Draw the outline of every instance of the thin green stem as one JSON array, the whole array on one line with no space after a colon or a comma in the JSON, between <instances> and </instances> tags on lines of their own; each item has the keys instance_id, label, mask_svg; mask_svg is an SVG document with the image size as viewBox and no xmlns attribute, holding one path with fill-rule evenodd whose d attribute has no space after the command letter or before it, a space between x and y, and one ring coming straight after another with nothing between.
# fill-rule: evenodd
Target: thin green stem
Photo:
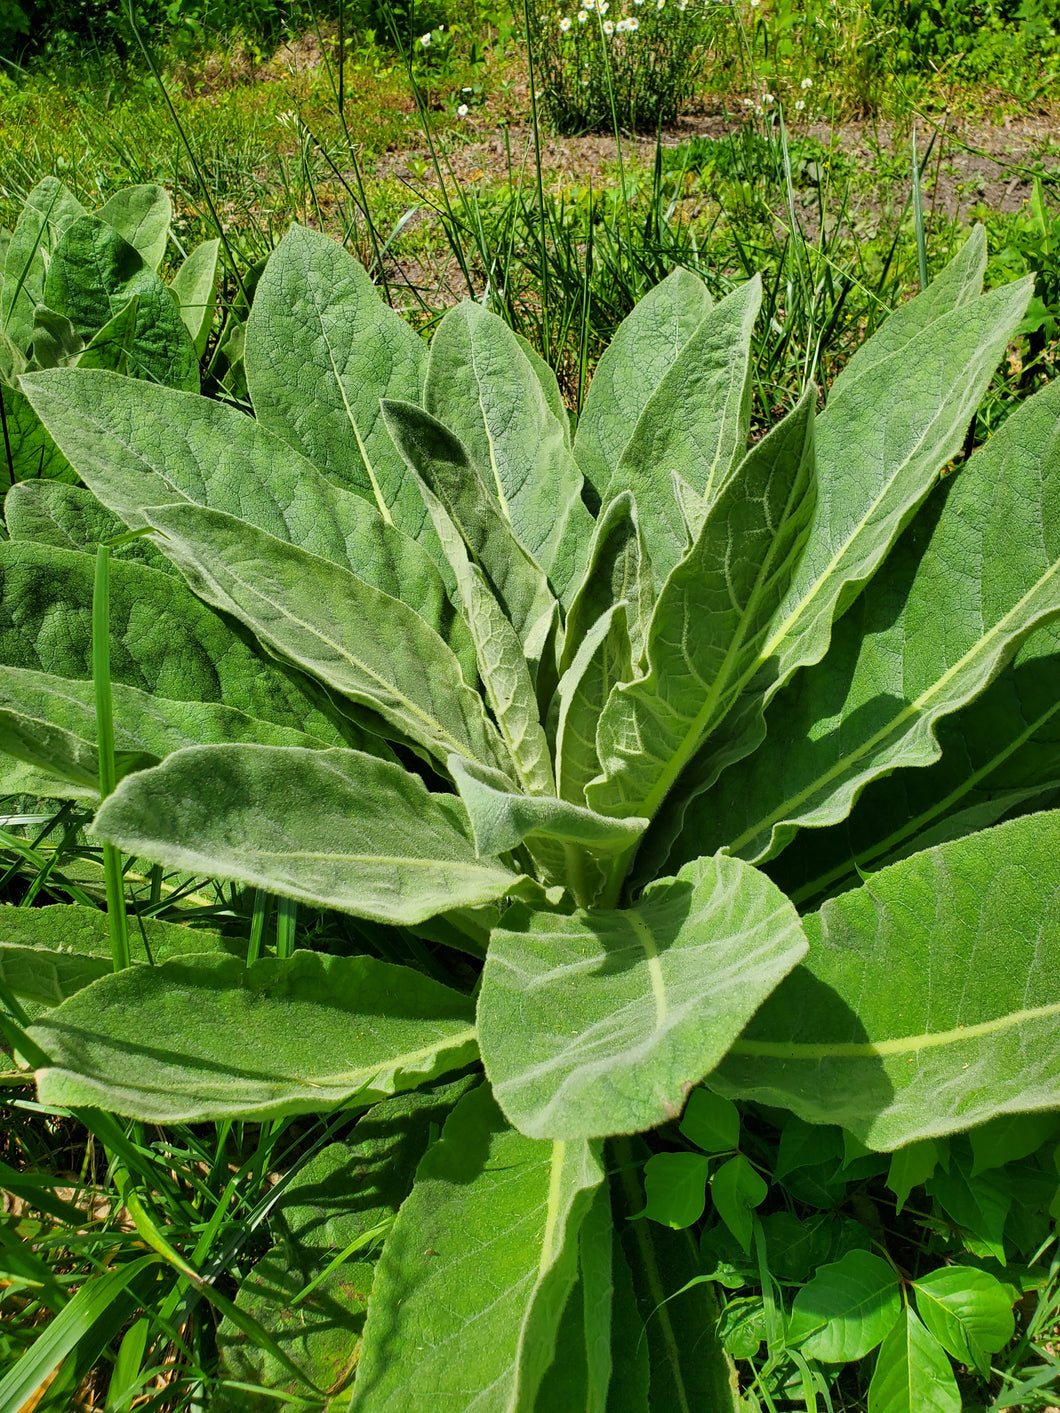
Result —
<instances>
[{"instance_id":1,"label":"thin green stem","mask_svg":"<svg viewBox=\"0 0 1060 1413\"><path fill-rule=\"evenodd\" d=\"M96 714L97 742L101 802L117 788L113 730L113 711L110 668L110 632L109 577L110 546L101 542L97 548L92 610L92 648ZM103 853L108 922L114 971L130 967L131 960L124 892L124 884L121 853L112 843L104 842Z\"/></svg>"}]
</instances>

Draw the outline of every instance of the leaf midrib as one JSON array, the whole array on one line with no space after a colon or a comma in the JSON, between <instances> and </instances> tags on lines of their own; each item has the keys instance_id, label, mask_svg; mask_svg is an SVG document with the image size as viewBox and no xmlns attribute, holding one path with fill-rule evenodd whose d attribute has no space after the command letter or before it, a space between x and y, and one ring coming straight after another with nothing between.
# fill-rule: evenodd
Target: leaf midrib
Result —
<instances>
[{"instance_id":1,"label":"leaf midrib","mask_svg":"<svg viewBox=\"0 0 1060 1413\"><path fill-rule=\"evenodd\" d=\"M896 731L909 719L926 708L951 680L982 655L1002 633L1009 623L1060 571L1060 561L1056 561L1024 594L1011 609L928 688L898 713L859 747L843 756L841 760L795 795L791 797L729 844L730 851L737 852L764 830L784 821L784 816L859 761ZM1037 620L1025 625L1028 630L1060 615L1060 605L1051 609L1042 608ZM957 711L962 703L955 703L953 710Z\"/></svg>"},{"instance_id":2,"label":"leaf midrib","mask_svg":"<svg viewBox=\"0 0 1060 1413\"><path fill-rule=\"evenodd\" d=\"M818 1061L833 1058L876 1058L914 1054L924 1050L960 1043L999 1033L1030 1021L1040 1020L1060 1015L1060 1002L1013 1012L991 1020L944 1031L870 1042L832 1042L816 1043L737 1040L730 1049L729 1054L786 1060Z\"/></svg>"},{"instance_id":3,"label":"leaf midrib","mask_svg":"<svg viewBox=\"0 0 1060 1413\"><path fill-rule=\"evenodd\" d=\"M763 651L763 658L768 659L791 633L792 626L805 616L811 604L822 593L850 547L870 524L874 515L902 474L927 441L929 432L941 421L942 414L948 404L944 403L915 445L883 486L862 517L857 522L803 597L768 641Z\"/></svg>"},{"instance_id":4,"label":"leaf midrib","mask_svg":"<svg viewBox=\"0 0 1060 1413\"><path fill-rule=\"evenodd\" d=\"M333 650L338 657L356 666L368 677L379 684L380 688L393 695L411 716L419 720L436 740L448 742L456 753L481 765L486 765L472 751L468 745L456 739L434 718L413 702L392 683L388 682L376 672L358 659L347 649L332 640L324 633L272 599L258 587L241 578L234 568L226 566L233 581L241 588L248 591L274 610L280 618L291 622ZM207 580L213 583L218 593L224 594L225 590L217 582L198 558L193 553L190 557ZM370 705L379 710L379 701L370 698ZM439 638L439 644L445 649L444 641Z\"/></svg>"}]
</instances>

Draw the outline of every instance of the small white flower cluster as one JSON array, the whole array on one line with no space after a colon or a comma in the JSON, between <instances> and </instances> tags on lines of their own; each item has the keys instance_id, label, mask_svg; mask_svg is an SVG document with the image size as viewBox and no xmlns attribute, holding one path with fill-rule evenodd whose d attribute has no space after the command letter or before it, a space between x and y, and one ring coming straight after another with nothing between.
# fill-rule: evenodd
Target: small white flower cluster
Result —
<instances>
[{"instance_id":1,"label":"small white flower cluster","mask_svg":"<svg viewBox=\"0 0 1060 1413\"><path fill-rule=\"evenodd\" d=\"M602 19L602 32L609 37L615 34L634 33L640 28L640 22L636 17L630 16L615 22L609 19ZM595 12L603 18L610 8L609 0L583 0L584 7L577 12L576 18L579 25L583 25L588 21L590 12ZM569 16L561 16L558 20L558 27L561 33L568 34L572 32L574 23ZM666 0L657 0L658 8L662 8ZM645 0L632 0L639 7Z\"/></svg>"}]
</instances>

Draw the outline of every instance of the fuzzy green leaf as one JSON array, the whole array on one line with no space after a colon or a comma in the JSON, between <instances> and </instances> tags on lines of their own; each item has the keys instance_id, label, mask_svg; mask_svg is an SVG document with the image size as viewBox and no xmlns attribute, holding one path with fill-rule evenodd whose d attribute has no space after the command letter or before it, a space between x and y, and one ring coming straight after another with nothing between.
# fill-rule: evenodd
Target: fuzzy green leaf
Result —
<instances>
[{"instance_id":1,"label":"fuzzy green leaf","mask_svg":"<svg viewBox=\"0 0 1060 1413\"><path fill-rule=\"evenodd\" d=\"M258 421L308 458L327 478L369 500L385 516L411 537L430 536L430 526L419 492L379 417L381 397L419 401L428 355L427 347L404 319L384 303L362 266L340 244L321 233L294 225L271 255L257 288L246 334L246 376Z\"/></svg>"},{"instance_id":2,"label":"fuzzy green leaf","mask_svg":"<svg viewBox=\"0 0 1060 1413\"><path fill-rule=\"evenodd\" d=\"M2 291L0 295L0 327L21 351L25 351L30 341L35 307L43 303L47 259L70 224L85 213L83 207L59 179L49 175L31 191L21 212L6 253Z\"/></svg>"},{"instance_id":3,"label":"fuzzy green leaf","mask_svg":"<svg viewBox=\"0 0 1060 1413\"><path fill-rule=\"evenodd\" d=\"M3 408L6 437L0 436L0 491L20 481L54 479L74 481L76 474L45 428L23 392L19 389L0 383L0 398Z\"/></svg>"},{"instance_id":4,"label":"fuzzy green leaf","mask_svg":"<svg viewBox=\"0 0 1060 1413\"><path fill-rule=\"evenodd\" d=\"M873 874L865 886L844 894L802 920L810 943L809 956L764 1005L709 1083L726 1095L787 1107L811 1122L840 1124L873 1148L891 1149L923 1137L963 1130L998 1114L1060 1107L1060 1061L1055 1043L1059 1003L1054 981L1060 957L1060 811L1030 816L933 848Z\"/></svg>"},{"instance_id":5,"label":"fuzzy green leaf","mask_svg":"<svg viewBox=\"0 0 1060 1413\"><path fill-rule=\"evenodd\" d=\"M544 614L551 610L554 599L543 571L516 536L462 443L440 422L418 406L387 399L382 405L385 424L412 472L440 502L462 538L472 560L484 574L492 590L522 641Z\"/></svg>"},{"instance_id":6,"label":"fuzzy green leaf","mask_svg":"<svg viewBox=\"0 0 1060 1413\"><path fill-rule=\"evenodd\" d=\"M474 652L469 634L450 603L440 574L426 549L389 523L361 497L332 484L297 452L252 419L215 401L190 399L172 391L111 376L74 374L38 377L27 384L27 392L47 426L53 427L67 455L98 498L133 529L144 526L143 507L191 503L230 514L306 551L349 570L376 589L408 604L458 652L467 679L474 681Z\"/></svg>"},{"instance_id":7,"label":"fuzzy green leaf","mask_svg":"<svg viewBox=\"0 0 1060 1413\"><path fill-rule=\"evenodd\" d=\"M263 658L173 576L119 560L110 566L111 680L179 702L220 702L249 716L308 733L331 744L371 742L351 723L339 724L334 713L321 710L299 680ZM92 681L91 622L94 557L27 542L0 543L0 662L61 677Z\"/></svg>"},{"instance_id":8,"label":"fuzzy green leaf","mask_svg":"<svg viewBox=\"0 0 1060 1413\"><path fill-rule=\"evenodd\" d=\"M665 577L684 554L688 544L686 523L670 479L676 473L709 505L717 497L746 444L750 407L750 339L761 298L761 283L757 277L741 285L707 314L674 360L647 401L608 486L604 500L630 489L637 502L647 552L660 577Z\"/></svg>"},{"instance_id":9,"label":"fuzzy green leaf","mask_svg":"<svg viewBox=\"0 0 1060 1413\"><path fill-rule=\"evenodd\" d=\"M813 413L815 391L811 388L791 414L754 448L712 506L694 546L667 579L655 609L648 644L648 676L612 692L598 726L597 741L604 777L586 789L588 805L602 813L653 817L676 780L704 741L736 704L761 667L772 620L799 563L814 502Z\"/></svg>"},{"instance_id":10,"label":"fuzzy green leaf","mask_svg":"<svg viewBox=\"0 0 1060 1413\"><path fill-rule=\"evenodd\" d=\"M560 667L563 672L568 670L591 632L605 614L620 603L627 602L633 659L639 664L642 659L655 600L652 570L640 531L637 507L630 492L624 492L613 499L598 520L589 553L586 574L571 604L566 618L564 647Z\"/></svg>"},{"instance_id":11,"label":"fuzzy green leaf","mask_svg":"<svg viewBox=\"0 0 1060 1413\"><path fill-rule=\"evenodd\" d=\"M137 250L148 267L157 272L165 253L172 216L172 206L169 195L163 187L153 184L139 184L121 188L96 212L97 216L111 226L131 245Z\"/></svg>"},{"instance_id":12,"label":"fuzzy green leaf","mask_svg":"<svg viewBox=\"0 0 1060 1413\"><path fill-rule=\"evenodd\" d=\"M556 766L558 794L578 806L585 802L587 785L600 774L600 760L597 748L597 730L604 708L613 689L634 677L628 628L629 612L627 603L617 603L597 620L587 634L556 689Z\"/></svg>"},{"instance_id":13,"label":"fuzzy green leaf","mask_svg":"<svg viewBox=\"0 0 1060 1413\"><path fill-rule=\"evenodd\" d=\"M797 826L831 825L846 816L864 784L901 766L930 764L940 755L933 724L977 696L1033 630L1060 614L1060 536L1052 509L1060 489L1060 387L1057 381L1020 406L958 476L940 487L858 602L837 627L826 662L799 677L771 706L768 737L754 756L722 777L720 796L701 797L686 819L686 841L677 853L728 844L732 851L753 860L769 857L791 839Z\"/></svg>"},{"instance_id":14,"label":"fuzzy green leaf","mask_svg":"<svg viewBox=\"0 0 1060 1413\"><path fill-rule=\"evenodd\" d=\"M403 1205L381 1256L360 1357L352 1409L379 1413L425 1406L517 1411L532 1408L537 1389L551 1361L563 1309L578 1274L578 1231L604 1172L594 1145L534 1142L508 1127L485 1086L462 1099L419 1167L413 1192Z\"/></svg>"},{"instance_id":15,"label":"fuzzy green leaf","mask_svg":"<svg viewBox=\"0 0 1060 1413\"><path fill-rule=\"evenodd\" d=\"M573 448L580 467L602 496L609 486L648 401L680 353L712 308L711 296L702 280L690 271L678 268L640 300L618 329L598 362L578 424Z\"/></svg>"},{"instance_id":16,"label":"fuzzy green leaf","mask_svg":"<svg viewBox=\"0 0 1060 1413\"><path fill-rule=\"evenodd\" d=\"M377 711L384 720L443 761L452 751L489 766L499 762L500 742L477 696L464 682L459 661L442 639L409 606L369 585L355 575L229 515L188 504L175 504L146 511L148 522L166 537L158 543L202 599L244 622L264 646L362 706Z\"/></svg>"},{"instance_id":17,"label":"fuzzy green leaf","mask_svg":"<svg viewBox=\"0 0 1060 1413\"><path fill-rule=\"evenodd\" d=\"M221 243L218 238L200 243L191 251L173 278L170 289L179 306L181 317L190 334L197 357L201 359L205 352L215 314Z\"/></svg>"},{"instance_id":18,"label":"fuzzy green leaf","mask_svg":"<svg viewBox=\"0 0 1060 1413\"><path fill-rule=\"evenodd\" d=\"M508 852L525 840L532 842L539 838L589 849L595 854L607 856L625 852L635 845L647 822L639 819L617 820L550 796L528 796L517 792L501 773L470 766L460 757L450 756L448 765L468 814L478 853L483 857Z\"/></svg>"},{"instance_id":19,"label":"fuzzy green leaf","mask_svg":"<svg viewBox=\"0 0 1060 1413\"><path fill-rule=\"evenodd\" d=\"M541 372L532 365L505 323L474 300L465 300L447 312L433 336L424 386L423 407L459 438L515 537L550 577L557 592L562 593L575 577L593 525L581 499L582 477L568 445L565 421L557 416L541 385ZM561 544L571 552L563 563L556 557Z\"/></svg>"},{"instance_id":20,"label":"fuzzy green leaf","mask_svg":"<svg viewBox=\"0 0 1060 1413\"><path fill-rule=\"evenodd\" d=\"M418 973L366 957L340 958L299 951L287 959L262 959L248 967L238 958L200 955L154 967L134 967L104 978L52 1011L30 1031L51 1062L36 1074L41 1102L61 1106L91 1105L154 1123L197 1122L226 1118L266 1119L286 1114L314 1112L352 1101L364 1106L465 1065L476 1053L470 1005L465 997Z\"/></svg>"},{"instance_id":21,"label":"fuzzy green leaf","mask_svg":"<svg viewBox=\"0 0 1060 1413\"><path fill-rule=\"evenodd\" d=\"M770 670L775 685L787 680L797 666L818 662L827 650L833 620L846 609L877 569L895 539L932 486L941 467L960 450L963 434L1009 341L1022 318L1032 287L1025 279L996 289L941 316L902 346L835 391L816 423L817 503L808 547L771 631L763 657L777 656Z\"/></svg>"},{"instance_id":22,"label":"fuzzy green leaf","mask_svg":"<svg viewBox=\"0 0 1060 1413\"><path fill-rule=\"evenodd\" d=\"M136 296L140 298L135 347L129 358L130 374L187 391L199 391L199 365L192 342L173 297L133 246L104 221L92 216L81 216L69 226L51 258L44 289L45 303L70 318L77 332L87 340Z\"/></svg>"},{"instance_id":23,"label":"fuzzy green leaf","mask_svg":"<svg viewBox=\"0 0 1060 1413\"><path fill-rule=\"evenodd\" d=\"M479 861L466 831L466 813L453 795L430 795L419 778L398 765L356 752L229 745L190 748L173 754L158 768L127 777L101 807L93 830L128 851L190 872L226 878L382 922L412 924L448 910L490 902L515 888L519 876L494 861Z\"/></svg>"},{"instance_id":24,"label":"fuzzy green leaf","mask_svg":"<svg viewBox=\"0 0 1060 1413\"><path fill-rule=\"evenodd\" d=\"M795 910L763 874L724 856L690 863L677 877L652 884L634 909L551 915L514 907L493 934L480 994L478 1016L483 1061L499 1103L519 1130L535 1137L578 1138L637 1132L679 1115L689 1089L720 1059L760 1003L805 953L805 942Z\"/></svg>"},{"instance_id":25,"label":"fuzzy green leaf","mask_svg":"<svg viewBox=\"0 0 1060 1413\"><path fill-rule=\"evenodd\" d=\"M95 691L93 681L64 678L0 665L0 749L73 786L67 796L96 800L99 792ZM118 780L132 771L152 766L173 752L188 746L230 742L318 749L333 744L292 729L278 726L215 702L175 701L119 683L112 683L113 735ZM379 755L387 749L379 742Z\"/></svg>"}]
</instances>

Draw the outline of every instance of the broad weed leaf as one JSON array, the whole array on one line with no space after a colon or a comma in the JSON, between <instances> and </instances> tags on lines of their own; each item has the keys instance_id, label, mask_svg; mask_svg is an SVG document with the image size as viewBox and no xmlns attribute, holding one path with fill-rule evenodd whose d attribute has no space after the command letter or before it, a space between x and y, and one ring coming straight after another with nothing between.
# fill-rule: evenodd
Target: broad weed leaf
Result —
<instances>
[{"instance_id":1,"label":"broad weed leaf","mask_svg":"<svg viewBox=\"0 0 1060 1413\"><path fill-rule=\"evenodd\" d=\"M767 1196L768 1186L742 1153L737 1154L719 1167L714 1174L711 1183L711 1199L720 1218L747 1254L751 1251L753 1232L753 1212Z\"/></svg>"},{"instance_id":2,"label":"broad weed leaf","mask_svg":"<svg viewBox=\"0 0 1060 1413\"><path fill-rule=\"evenodd\" d=\"M764 875L721 854L689 865L675 878L652 884L635 908L548 915L520 905L511 910L493 935L479 998L478 1027L484 1064L499 1103L515 1126L530 1136L570 1139L640 1131L679 1115L689 1089L723 1056L755 1009L805 953L806 944L795 910Z\"/></svg>"},{"instance_id":3,"label":"broad weed leaf","mask_svg":"<svg viewBox=\"0 0 1060 1413\"><path fill-rule=\"evenodd\" d=\"M70 224L86 212L64 183L49 175L31 191L20 215L6 252L2 292L0 296L0 328L23 352L30 342L34 309L43 302L47 259Z\"/></svg>"},{"instance_id":4,"label":"broad weed leaf","mask_svg":"<svg viewBox=\"0 0 1060 1413\"><path fill-rule=\"evenodd\" d=\"M951 1366L944 1350L935 1337L923 1324L911 1307L907 1307L882 1345L868 1392L868 1413L959 1413L964 1405Z\"/></svg>"},{"instance_id":5,"label":"broad weed leaf","mask_svg":"<svg viewBox=\"0 0 1060 1413\"><path fill-rule=\"evenodd\" d=\"M417 742L442 761L454 751L486 765L502 764L500 740L485 716L480 699L464 682L459 662L451 650L412 609L348 572L229 515L188 504L154 508L146 514L150 525L164 534L158 545L177 566L199 596L245 623L263 645L355 703L375 711L395 730Z\"/></svg>"},{"instance_id":6,"label":"broad weed leaf","mask_svg":"<svg viewBox=\"0 0 1060 1413\"><path fill-rule=\"evenodd\" d=\"M751 451L738 473L714 501L695 543L667 579L654 610L647 648L648 676L612 691L596 732L603 777L586 788L588 804L602 813L654 816L683 769L713 730L725 719L762 666L773 619L799 563L814 502L813 411L815 392L811 388L793 412Z\"/></svg>"},{"instance_id":7,"label":"broad weed leaf","mask_svg":"<svg viewBox=\"0 0 1060 1413\"><path fill-rule=\"evenodd\" d=\"M94 554L99 541L124 536L128 526L110 511L85 487L57 481L32 481L19 483L10 489L2 508L11 540L31 541L61 549ZM110 551L111 560L134 560L175 576L177 572L148 539L140 537L112 547Z\"/></svg>"},{"instance_id":8,"label":"broad weed leaf","mask_svg":"<svg viewBox=\"0 0 1060 1413\"><path fill-rule=\"evenodd\" d=\"M679 268L645 295L618 328L596 367L578 424L573 450L580 468L602 497L608 488L648 401L680 353L713 306L705 283L691 272Z\"/></svg>"},{"instance_id":9,"label":"broad weed leaf","mask_svg":"<svg viewBox=\"0 0 1060 1413\"><path fill-rule=\"evenodd\" d=\"M359 1361L353 1408L384 1412L431 1404L465 1406L489 1390L487 1406L512 1413L530 1407L553 1355L563 1309L578 1274L578 1231L605 1174L595 1144L535 1142L510 1129L484 1085L461 1100L417 1171L415 1186L402 1208L381 1256ZM469 1326L477 1331L474 1341L466 1339ZM415 1348L414 1362L401 1354Z\"/></svg>"},{"instance_id":10,"label":"broad weed leaf","mask_svg":"<svg viewBox=\"0 0 1060 1413\"><path fill-rule=\"evenodd\" d=\"M248 716L312 735L332 745L370 746L371 738L317 703L310 685L257 655L251 646L174 577L136 563L117 561L110 566L111 680L175 701L224 704ZM95 557L38 544L14 541L0 544L0 663L91 683L92 677L90 621Z\"/></svg>"},{"instance_id":11,"label":"broad weed leaf","mask_svg":"<svg viewBox=\"0 0 1060 1413\"><path fill-rule=\"evenodd\" d=\"M147 266L157 272L165 253L172 216L172 206L170 198L164 187L153 184L139 184L121 188L96 212L97 216L113 228L138 251Z\"/></svg>"},{"instance_id":12,"label":"broad weed leaf","mask_svg":"<svg viewBox=\"0 0 1060 1413\"><path fill-rule=\"evenodd\" d=\"M1056 1065L1056 1024L1060 1009L1054 985L1060 900L1060 811L1031 815L934 848L874 873L866 885L836 898L802 920L811 946L807 959L767 1001L709 1083L723 1094L791 1108L808 1121L840 1124L875 1149L891 1149L920 1138L962 1130L999 1114L1060 1106L1060 1079Z\"/></svg>"},{"instance_id":13,"label":"broad weed leaf","mask_svg":"<svg viewBox=\"0 0 1060 1413\"><path fill-rule=\"evenodd\" d=\"M564 649L560 665L563 672L568 669L590 633L605 613L621 603L629 604L629 624L633 661L639 665L642 659L655 599L652 569L640 529L636 504L630 491L614 497L596 523L585 576L571 603L566 617Z\"/></svg>"},{"instance_id":14,"label":"broad weed leaf","mask_svg":"<svg viewBox=\"0 0 1060 1413\"><path fill-rule=\"evenodd\" d=\"M999 359L1022 318L1031 290L1026 280L1002 286L935 319L915 337L835 392L815 424L818 496L808 548L771 631L764 656L777 656L770 675L778 686L799 666L819 661L827 649L833 620L851 603L882 562L892 543L930 490L941 467L959 451L967 424L980 402Z\"/></svg>"},{"instance_id":15,"label":"broad weed leaf","mask_svg":"<svg viewBox=\"0 0 1060 1413\"><path fill-rule=\"evenodd\" d=\"M842 392L861 375L907 346L932 323L957 308L966 306L981 295L987 257L986 227L977 224L958 252L926 289L912 299L898 305L887 317L872 337L855 350L832 385L832 392Z\"/></svg>"},{"instance_id":16,"label":"broad weed leaf","mask_svg":"<svg viewBox=\"0 0 1060 1413\"><path fill-rule=\"evenodd\" d=\"M432 340L423 394L423 407L453 432L463 445L516 538L551 578L558 593L565 590L573 577L592 531L592 521L581 500L582 477L569 446L566 419L556 415L554 396L548 396L542 386L543 372L532 365L505 323L474 300L465 300L445 314ZM573 552L566 563L557 562L557 552L564 543Z\"/></svg>"},{"instance_id":17,"label":"broad weed leaf","mask_svg":"<svg viewBox=\"0 0 1060 1413\"><path fill-rule=\"evenodd\" d=\"M823 664L801 674L774 703L768 715L769 734L759 750L725 777L706 817L702 796L686 818L687 839L676 851L717 847L722 840L739 855L756 860L773 856L801 826L832 824L848 815L859 790L872 778L906 764L930 765L939 755L933 724L977 696L1033 630L1060 613L1060 537L1052 511L1060 486L1060 384L1054 383L1020 406L955 479L941 485L889 557L886 573L877 577L835 629L831 650Z\"/></svg>"},{"instance_id":18,"label":"broad weed leaf","mask_svg":"<svg viewBox=\"0 0 1060 1413\"><path fill-rule=\"evenodd\" d=\"M384 421L414 476L430 495L423 498L429 507L434 496L458 531L472 562L480 569L519 636L524 641L541 616L550 610L554 599L543 571L518 538L460 439L432 415L413 404L386 399L382 405Z\"/></svg>"},{"instance_id":19,"label":"broad weed leaf","mask_svg":"<svg viewBox=\"0 0 1060 1413\"><path fill-rule=\"evenodd\" d=\"M95 692L94 683L0 665L0 723L6 752L67 783L64 796L97 800L99 791ZM273 724L217 702L176 701L120 683L112 683L113 735L118 780L132 771L152 766L173 752L188 746L228 742L321 749L334 744L303 732ZM380 740L378 754L387 752Z\"/></svg>"},{"instance_id":20,"label":"broad weed leaf","mask_svg":"<svg viewBox=\"0 0 1060 1413\"><path fill-rule=\"evenodd\" d=\"M559 683L555 697L556 719L555 744L559 796L578 805L585 804L587 787L602 771L597 745L597 729L602 714L613 689L634 677L628 628L629 606L623 602L615 605L599 618L586 635Z\"/></svg>"},{"instance_id":21,"label":"broad weed leaf","mask_svg":"<svg viewBox=\"0 0 1060 1413\"><path fill-rule=\"evenodd\" d=\"M394 526L363 498L332 484L299 453L255 421L216 401L189 399L169 390L113 376L80 373L36 378L26 389L44 423L55 428L79 475L105 505L132 529L145 526L144 507L188 503L223 511L352 572L381 592L402 599L453 647L469 680L475 680L474 652L467 629L451 605L440 573L426 549Z\"/></svg>"},{"instance_id":22,"label":"broad weed leaf","mask_svg":"<svg viewBox=\"0 0 1060 1413\"><path fill-rule=\"evenodd\" d=\"M380 419L380 397L420 400L429 350L406 321L383 303L363 267L337 241L304 227L294 225L271 255L256 290L246 334L246 377L258 422L300 452L331 480L369 500L380 513L413 538L430 538L430 525L417 488Z\"/></svg>"},{"instance_id":23,"label":"broad weed leaf","mask_svg":"<svg viewBox=\"0 0 1060 1413\"><path fill-rule=\"evenodd\" d=\"M701 1218L705 1208L710 1163L708 1158L698 1153L664 1152L651 1155L644 1167L646 1206L640 1216L677 1230L689 1227Z\"/></svg>"},{"instance_id":24,"label":"broad weed leaf","mask_svg":"<svg viewBox=\"0 0 1060 1413\"><path fill-rule=\"evenodd\" d=\"M604 502L629 489L637 502L647 553L662 579L686 553L688 529L677 497L671 492L671 474L679 475L708 506L720 493L734 464L741 459L747 436L750 408L750 338L762 295L758 277L739 286L705 316L651 395L613 473Z\"/></svg>"},{"instance_id":25,"label":"broad weed leaf","mask_svg":"<svg viewBox=\"0 0 1060 1413\"><path fill-rule=\"evenodd\" d=\"M45 429L22 389L0 384L0 392L7 432L6 441L0 442L0 491L26 480L56 479L69 482L76 479L76 473Z\"/></svg>"},{"instance_id":26,"label":"broad weed leaf","mask_svg":"<svg viewBox=\"0 0 1060 1413\"><path fill-rule=\"evenodd\" d=\"M849 1362L863 1357L884 1340L901 1317L900 1280L893 1268L880 1257L867 1251L856 1250L848 1253L837 1262L823 1267L796 1295L786 1338L808 1356L828 1362Z\"/></svg>"},{"instance_id":27,"label":"broad weed leaf","mask_svg":"<svg viewBox=\"0 0 1060 1413\"><path fill-rule=\"evenodd\" d=\"M69 318L81 338L88 339L115 316L135 296L139 296L139 313L135 343L129 355L129 374L183 390L199 391L199 361L174 299L136 249L111 226L97 217L81 216L67 228L49 263L44 289L44 303Z\"/></svg>"},{"instance_id":28,"label":"broad weed leaf","mask_svg":"<svg viewBox=\"0 0 1060 1413\"><path fill-rule=\"evenodd\" d=\"M0 981L22 1000L48 1008L56 1006L114 969L106 914L98 908L68 904L34 908L0 910ZM246 946L204 929L187 927L151 918L142 918L129 935L133 963L158 964L170 958L216 950L239 956Z\"/></svg>"},{"instance_id":29,"label":"broad weed leaf","mask_svg":"<svg viewBox=\"0 0 1060 1413\"><path fill-rule=\"evenodd\" d=\"M265 958L248 967L241 958L199 954L153 967L133 967L101 979L47 1014L30 1032L51 1061L36 1077L42 1102L59 1105L90 1105L157 1123L194 1122L236 1117L259 1120L351 1102L367 1107L388 1095L460 1068L474 1057L475 1043L470 1003L464 996L421 974L367 957L337 958L299 950L287 959Z\"/></svg>"},{"instance_id":30,"label":"broad weed leaf","mask_svg":"<svg viewBox=\"0 0 1060 1413\"><path fill-rule=\"evenodd\" d=\"M218 238L200 243L191 251L174 276L169 290L177 301L182 319L190 334L197 357L201 359L205 353L216 305L221 243Z\"/></svg>"},{"instance_id":31,"label":"broad weed leaf","mask_svg":"<svg viewBox=\"0 0 1060 1413\"><path fill-rule=\"evenodd\" d=\"M1010 1298L1002 1284L988 1272L971 1266L954 1265L930 1271L914 1282L917 1310L926 1327L953 1358L963 1363L978 1366L984 1377L989 1377L989 1361L985 1356L1001 1350L1014 1337L1015 1321Z\"/></svg>"},{"instance_id":32,"label":"broad weed leaf","mask_svg":"<svg viewBox=\"0 0 1060 1413\"><path fill-rule=\"evenodd\" d=\"M515 890L518 876L495 860L480 861L467 834L465 810L452 795L434 795L402 766L355 752L229 745L191 748L172 754L159 768L127 777L99 811L93 829L125 850L194 873L214 875L383 922L412 924L453 908L476 906Z\"/></svg>"}]
</instances>

